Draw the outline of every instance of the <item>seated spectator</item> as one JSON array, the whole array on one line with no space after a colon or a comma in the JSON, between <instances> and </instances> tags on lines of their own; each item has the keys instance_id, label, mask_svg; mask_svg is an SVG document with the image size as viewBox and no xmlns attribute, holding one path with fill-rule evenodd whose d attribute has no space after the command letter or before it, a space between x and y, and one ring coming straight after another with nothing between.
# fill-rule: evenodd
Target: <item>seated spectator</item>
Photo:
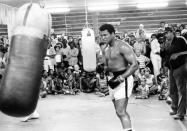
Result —
<instances>
[{"instance_id":1,"label":"seated spectator","mask_svg":"<svg viewBox=\"0 0 187 131\"><path fill-rule=\"evenodd\" d=\"M168 88L169 80L167 75L164 71L164 68L162 68L160 69L160 73L157 77L158 87L159 96L158 94L158 99L161 100L166 100L168 96L168 90L169 92Z\"/></svg>"},{"instance_id":2,"label":"seated spectator","mask_svg":"<svg viewBox=\"0 0 187 131\"><path fill-rule=\"evenodd\" d=\"M51 94L52 93L52 89L53 85L52 79L49 75L48 77L48 72L44 70L42 78L42 81L44 86L43 89L44 87L47 92L47 94Z\"/></svg>"},{"instance_id":3,"label":"seated spectator","mask_svg":"<svg viewBox=\"0 0 187 131\"><path fill-rule=\"evenodd\" d=\"M52 91L54 95L55 94L56 96L56 94L60 94L64 91L62 91L63 85L63 80L60 76L59 78L59 74L58 76L54 77L53 82L54 80L54 87Z\"/></svg>"},{"instance_id":4,"label":"seated spectator","mask_svg":"<svg viewBox=\"0 0 187 131\"><path fill-rule=\"evenodd\" d=\"M0 45L0 70L4 69L5 67L4 54L3 49L4 51L4 49L3 45Z\"/></svg>"},{"instance_id":5,"label":"seated spectator","mask_svg":"<svg viewBox=\"0 0 187 131\"><path fill-rule=\"evenodd\" d=\"M74 68L73 74L75 81L75 88L79 90L79 93L81 91L80 86L80 80L81 74L81 70L79 70L79 66L77 65L75 65Z\"/></svg>"},{"instance_id":6,"label":"seated spectator","mask_svg":"<svg viewBox=\"0 0 187 131\"><path fill-rule=\"evenodd\" d=\"M137 99L147 99L149 94L149 88L147 84L146 83L146 79L145 78L141 80L141 84L139 85L137 90L139 91L138 95L134 97Z\"/></svg>"},{"instance_id":7,"label":"seated spectator","mask_svg":"<svg viewBox=\"0 0 187 131\"><path fill-rule=\"evenodd\" d=\"M149 94L156 94L158 89L156 84L154 75L152 74L150 74L150 69L148 67L145 69L145 73L146 85L148 86L149 90Z\"/></svg>"},{"instance_id":8,"label":"seated spectator","mask_svg":"<svg viewBox=\"0 0 187 131\"><path fill-rule=\"evenodd\" d=\"M145 78L145 69L138 69L140 70L140 74L139 72L138 77L140 81Z\"/></svg>"},{"instance_id":9,"label":"seated spectator","mask_svg":"<svg viewBox=\"0 0 187 131\"><path fill-rule=\"evenodd\" d=\"M74 72L73 67L70 66L66 71L64 77L63 83L63 87L62 91L63 89L63 94L69 94L74 95L80 91L76 88L76 84L73 72L73 70Z\"/></svg>"},{"instance_id":10,"label":"seated spectator","mask_svg":"<svg viewBox=\"0 0 187 131\"><path fill-rule=\"evenodd\" d=\"M98 81L98 85L96 89L95 88L96 94L97 95L102 97L103 96L109 95L109 91L107 83L107 77L104 72L104 67L99 68L101 69L97 69L98 73L97 77Z\"/></svg>"},{"instance_id":11,"label":"seated spectator","mask_svg":"<svg viewBox=\"0 0 187 131\"><path fill-rule=\"evenodd\" d=\"M83 72L80 82L81 88L84 93L89 93L94 92L95 88L97 88L98 84L98 80L95 75L95 73L91 72Z\"/></svg>"},{"instance_id":12,"label":"seated spectator","mask_svg":"<svg viewBox=\"0 0 187 131\"><path fill-rule=\"evenodd\" d=\"M138 90L137 89L141 82L141 80L145 78L145 69L141 68L143 69L139 69L135 72L134 77L134 84L133 91L135 94Z\"/></svg>"},{"instance_id":13,"label":"seated spectator","mask_svg":"<svg viewBox=\"0 0 187 131\"><path fill-rule=\"evenodd\" d=\"M41 98L45 98L47 96L47 92L46 87L47 86L45 81L43 79L44 79L43 77L41 83L40 88L40 96Z\"/></svg>"}]
</instances>

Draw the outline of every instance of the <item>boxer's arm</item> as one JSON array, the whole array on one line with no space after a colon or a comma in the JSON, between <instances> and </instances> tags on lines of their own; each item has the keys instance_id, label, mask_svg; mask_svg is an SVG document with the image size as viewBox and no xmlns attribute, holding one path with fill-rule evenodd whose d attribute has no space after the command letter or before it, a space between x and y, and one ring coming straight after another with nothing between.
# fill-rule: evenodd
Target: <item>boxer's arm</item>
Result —
<instances>
[{"instance_id":1,"label":"boxer's arm","mask_svg":"<svg viewBox=\"0 0 187 131\"><path fill-rule=\"evenodd\" d=\"M125 78L133 74L138 68L138 64L136 58L136 57L133 51L130 47L129 45L123 43L120 48L120 52L123 57L124 57L124 61L125 59L130 65L127 69L125 73L122 75L120 75L124 78Z\"/></svg>"}]
</instances>

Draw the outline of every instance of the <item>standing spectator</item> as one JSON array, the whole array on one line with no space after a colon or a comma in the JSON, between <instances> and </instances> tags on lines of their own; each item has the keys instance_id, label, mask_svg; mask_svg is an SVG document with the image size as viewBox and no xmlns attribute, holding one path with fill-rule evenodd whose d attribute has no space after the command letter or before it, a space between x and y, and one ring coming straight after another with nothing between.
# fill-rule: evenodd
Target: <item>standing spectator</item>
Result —
<instances>
[{"instance_id":1,"label":"standing spectator","mask_svg":"<svg viewBox=\"0 0 187 131\"><path fill-rule=\"evenodd\" d=\"M75 47L74 42L69 42L70 49L69 50L67 55L69 66L72 66L75 67L73 66L78 64L78 60L77 55L78 57L79 50Z\"/></svg>"},{"instance_id":2,"label":"standing spectator","mask_svg":"<svg viewBox=\"0 0 187 131\"><path fill-rule=\"evenodd\" d=\"M155 79L157 76L160 72L161 64L160 49L160 45L156 37L156 34L152 34L151 37L151 52L150 56L153 66L154 73Z\"/></svg>"},{"instance_id":3,"label":"standing spectator","mask_svg":"<svg viewBox=\"0 0 187 131\"><path fill-rule=\"evenodd\" d=\"M79 52L77 57L78 59L78 64L81 70L83 69L83 62L82 49L82 41L80 37L78 40L78 48Z\"/></svg>"},{"instance_id":4,"label":"standing spectator","mask_svg":"<svg viewBox=\"0 0 187 131\"><path fill-rule=\"evenodd\" d=\"M62 54L60 52L60 45L57 44L57 46L56 44L54 48L56 53L55 57L55 61L57 66L61 65L62 59Z\"/></svg>"},{"instance_id":5,"label":"standing spectator","mask_svg":"<svg viewBox=\"0 0 187 131\"><path fill-rule=\"evenodd\" d=\"M165 21L161 21L160 23L160 27L158 28L161 28L164 32L166 23Z\"/></svg>"},{"instance_id":6,"label":"standing spectator","mask_svg":"<svg viewBox=\"0 0 187 131\"><path fill-rule=\"evenodd\" d=\"M170 27L169 27L165 29L166 33L166 37L170 44L169 48L168 49L168 60L166 64L170 70L169 74L170 88L170 96L172 100L171 109L172 107L172 112L170 112L170 115L177 115L173 118L183 120L186 113L186 85L187 81L186 76L186 67L185 65L187 60L186 58L187 46L186 39L185 41L184 37L176 37L172 28Z\"/></svg>"},{"instance_id":7,"label":"standing spectator","mask_svg":"<svg viewBox=\"0 0 187 131\"><path fill-rule=\"evenodd\" d=\"M181 32L178 28L175 32L175 36L181 36Z\"/></svg>"},{"instance_id":8,"label":"standing spectator","mask_svg":"<svg viewBox=\"0 0 187 131\"><path fill-rule=\"evenodd\" d=\"M48 47L45 59L44 60L44 70L48 71L50 69L54 70L55 61L54 56L55 58L56 53L54 49L51 44L48 44Z\"/></svg>"},{"instance_id":9,"label":"standing spectator","mask_svg":"<svg viewBox=\"0 0 187 131\"><path fill-rule=\"evenodd\" d=\"M144 28L144 25L142 24L140 24L139 27L136 32L136 38L144 41L146 38L146 32Z\"/></svg>"},{"instance_id":10,"label":"standing spectator","mask_svg":"<svg viewBox=\"0 0 187 131\"><path fill-rule=\"evenodd\" d=\"M67 44L67 40L65 39L63 39L62 42L62 47L59 52L61 53L62 57L62 62L64 62L65 67L69 67L68 62L67 56L70 48Z\"/></svg>"},{"instance_id":11,"label":"standing spectator","mask_svg":"<svg viewBox=\"0 0 187 131\"><path fill-rule=\"evenodd\" d=\"M140 50L141 54L143 54L143 56L146 52L146 46L144 41L136 41L136 43L134 45L134 50L136 53L136 50Z\"/></svg>"},{"instance_id":12,"label":"standing spectator","mask_svg":"<svg viewBox=\"0 0 187 131\"><path fill-rule=\"evenodd\" d=\"M73 40L73 36L68 36L68 43L71 42L73 42L74 38Z\"/></svg>"},{"instance_id":13,"label":"standing spectator","mask_svg":"<svg viewBox=\"0 0 187 131\"><path fill-rule=\"evenodd\" d=\"M58 41L56 38L56 34L52 34L51 37L51 42L50 42L53 48L55 46Z\"/></svg>"},{"instance_id":14,"label":"standing spectator","mask_svg":"<svg viewBox=\"0 0 187 131\"><path fill-rule=\"evenodd\" d=\"M142 69L144 69L146 66L150 61L151 60L147 57L141 54L140 50L136 50L136 57L139 64L139 68Z\"/></svg>"}]
</instances>

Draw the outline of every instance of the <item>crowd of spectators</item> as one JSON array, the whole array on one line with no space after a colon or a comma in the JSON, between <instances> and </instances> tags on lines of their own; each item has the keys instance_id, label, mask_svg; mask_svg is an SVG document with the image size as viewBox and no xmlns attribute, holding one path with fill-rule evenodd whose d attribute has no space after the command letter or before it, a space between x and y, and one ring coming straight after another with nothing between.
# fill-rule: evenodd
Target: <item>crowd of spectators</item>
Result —
<instances>
[{"instance_id":1,"label":"crowd of spectators","mask_svg":"<svg viewBox=\"0 0 187 131\"><path fill-rule=\"evenodd\" d=\"M107 82L109 78L106 76L101 49L104 44L97 35L96 39L96 46L97 66L96 71L92 72L88 72L84 71L83 66L83 60L81 50L82 43L81 38L77 37L70 36L66 37L61 35L51 34L46 55L44 59L44 63L42 75L41 88L41 97L45 97L49 94L55 94L53 95L64 94L75 95L81 93L79 92L90 93L95 92L96 95L101 96L105 96L109 94ZM165 66L165 62L167 58L165 58L165 51L168 46L167 42L165 38L164 31L165 27L172 26L175 31L175 36L183 36L187 39L187 25L179 24L168 24L165 22L160 22L160 26L157 31L152 34L150 38L146 35L146 29L144 29L144 25L140 24L136 32L120 35L116 34L116 39L120 39L126 42L131 46L134 51L136 55L139 66L139 69L135 72L134 77L134 87L133 91L135 94L135 98L140 99L148 99L152 95L158 95L158 100L164 100L169 99L168 92L169 81L168 78L168 71ZM7 36L1 36L0 39L0 78L2 78L4 69L5 69L7 61L9 48L9 42Z\"/></svg>"}]
</instances>

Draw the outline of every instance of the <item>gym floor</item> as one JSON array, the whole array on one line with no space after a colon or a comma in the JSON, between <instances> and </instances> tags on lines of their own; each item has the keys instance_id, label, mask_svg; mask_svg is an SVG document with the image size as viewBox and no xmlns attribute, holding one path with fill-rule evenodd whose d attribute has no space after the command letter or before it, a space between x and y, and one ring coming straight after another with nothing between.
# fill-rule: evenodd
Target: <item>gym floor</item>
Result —
<instances>
[{"instance_id":1,"label":"gym floor","mask_svg":"<svg viewBox=\"0 0 187 131\"><path fill-rule=\"evenodd\" d=\"M82 93L74 96L70 95L64 95L48 96L45 98L40 99L38 104L37 109L40 115L40 119L34 119L27 122L23 122L19 121L23 118L18 118L10 117L0 113L0 131L122 131L121 125L119 120L116 115L114 110L113 105L109 97L110 96L104 97L99 97L94 94L86 94ZM128 107L128 112L130 113L133 127L136 131L187 131L187 116L183 122L179 120L174 120L169 114L170 107L163 101L159 101L156 96L155 96L145 100L137 100L132 97L130 99Z\"/></svg>"}]
</instances>

